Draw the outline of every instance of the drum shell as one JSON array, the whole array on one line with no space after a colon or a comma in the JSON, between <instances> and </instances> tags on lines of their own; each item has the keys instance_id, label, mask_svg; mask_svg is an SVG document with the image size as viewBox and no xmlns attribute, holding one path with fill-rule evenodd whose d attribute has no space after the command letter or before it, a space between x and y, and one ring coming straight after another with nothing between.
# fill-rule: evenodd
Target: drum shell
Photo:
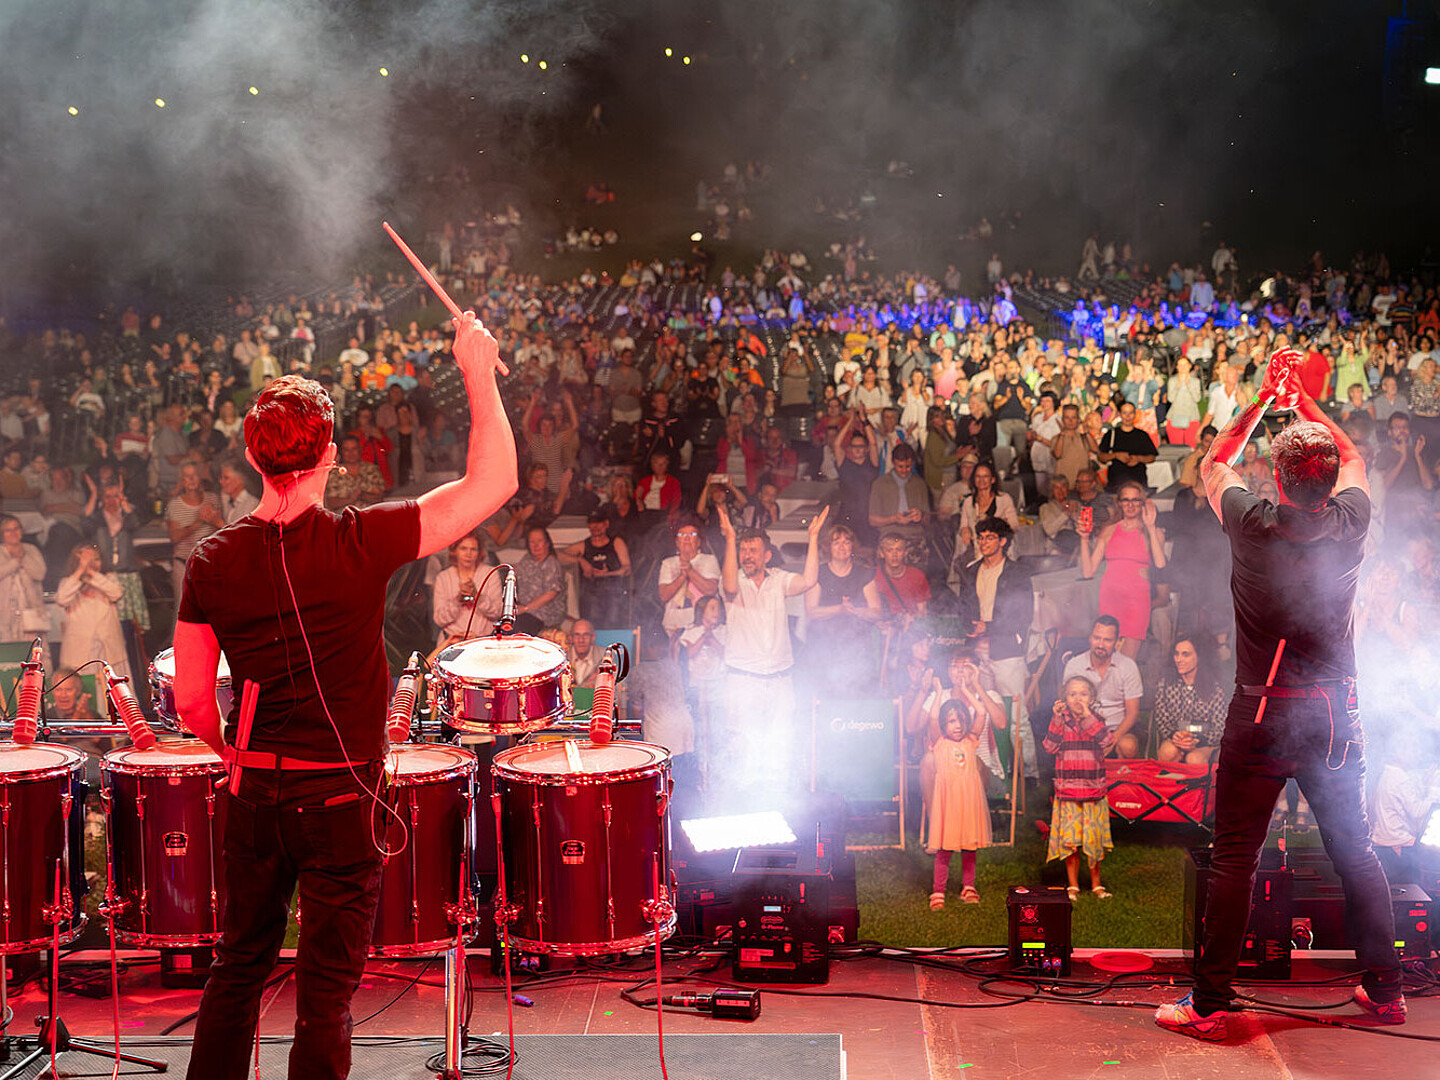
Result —
<instances>
[{"instance_id":1,"label":"drum shell","mask_svg":"<svg viewBox=\"0 0 1440 1080\"><path fill-rule=\"evenodd\" d=\"M128 747L112 751L101 760L102 800L106 817L107 857L115 901L114 921L117 938L131 945L173 947L213 945L221 937L226 894L223 843L228 801L217 787L226 770L219 758L200 744L183 743L195 760L160 764L146 761L146 754Z\"/></svg>"},{"instance_id":2,"label":"drum shell","mask_svg":"<svg viewBox=\"0 0 1440 1080\"><path fill-rule=\"evenodd\" d=\"M87 759L73 748L37 742L23 747L0 743L0 876L0 956L49 949L55 940L55 926L43 913L55 900L55 868L57 860L68 859L68 872L62 875L62 904L68 902L70 912L61 918L59 940L62 945L77 938L86 924L83 833L86 785L83 779ZM10 755L27 751L47 752L53 763L35 769L17 768Z\"/></svg>"},{"instance_id":3,"label":"drum shell","mask_svg":"<svg viewBox=\"0 0 1440 1080\"><path fill-rule=\"evenodd\" d=\"M527 734L565 716L571 708L571 668L562 650L547 641L520 636L506 639L479 639L450 646L436 658L429 680L437 714L448 726L463 733L495 736ZM529 670L516 661L521 656L534 663ZM510 646L517 655L508 657L502 650Z\"/></svg>"},{"instance_id":4,"label":"drum shell","mask_svg":"<svg viewBox=\"0 0 1440 1080\"><path fill-rule=\"evenodd\" d=\"M602 955L642 947L654 940L655 926L646 915L658 879L662 898L673 906L669 864L669 828L670 760L662 747L634 742L622 745L652 751L650 763L637 768L569 774L526 770L525 758L543 744L516 747L496 755L493 771L495 789L500 796L506 900L514 917L510 926L511 941L526 951L569 956ZM660 935L668 937L676 926L673 912L661 920ZM583 754L594 747L579 743Z\"/></svg>"},{"instance_id":5,"label":"drum shell","mask_svg":"<svg viewBox=\"0 0 1440 1080\"><path fill-rule=\"evenodd\" d=\"M171 647L158 653L150 665L148 673L152 707L162 727L170 731L186 734L192 734L179 718L174 699L174 651ZM228 717L233 705L233 696L228 662L222 654L216 681L216 698L223 724Z\"/></svg>"},{"instance_id":6,"label":"drum shell","mask_svg":"<svg viewBox=\"0 0 1440 1080\"><path fill-rule=\"evenodd\" d=\"M460 902L462 881L468 896L473 847L472 815L477 759L464 749L416 744L392 746L392 754L409 755L420 753L449 756L451 764L428 772L396 772L385 793L385 804L402 817L403 825L386 813L385 847L397 853L383 859L381 888L372 938L371 956L400 957L437 953L454 945L457 927L450 916ZM478 931L478 923L466 928L467 943Z\"/></svg>"}]
</instances>

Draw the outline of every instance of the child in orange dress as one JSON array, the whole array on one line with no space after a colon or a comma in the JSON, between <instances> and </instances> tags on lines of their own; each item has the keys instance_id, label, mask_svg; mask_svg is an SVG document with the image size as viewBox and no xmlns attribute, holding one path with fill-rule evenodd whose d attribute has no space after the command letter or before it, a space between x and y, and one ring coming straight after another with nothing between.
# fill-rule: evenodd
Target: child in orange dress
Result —
<instances>
[{"instance_id":1,"label":"child in orange dress","mask_svg":"<svg viewBox=\"0 0 1440 1080\"><path fill-rule=\"evenodd\" d=\"M943 909L951 856L956 850L962 853L962 902L979 903L980 897L975 885L977 851L991 843L991 822L978 753L979 740L987 735L988 715L977 710L973 715L960 700L951 700L942 705L939 716L942 738L934 744L921 763L921 789L929 793L925 850L935 854L932 891L929 900L931 910Z\"/></svg>"}]
</instances>

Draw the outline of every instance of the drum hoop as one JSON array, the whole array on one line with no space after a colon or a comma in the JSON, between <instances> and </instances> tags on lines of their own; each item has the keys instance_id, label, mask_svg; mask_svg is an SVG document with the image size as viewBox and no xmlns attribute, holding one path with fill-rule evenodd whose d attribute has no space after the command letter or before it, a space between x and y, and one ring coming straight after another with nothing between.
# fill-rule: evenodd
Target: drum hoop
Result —
<instances>
[{"instance_id":1,"label":"drum hoop","mask_svg":"<svg viewBox=\"0 0 1440 1080\"><path fill-rule=\"evenodd\" d=\"M563 660L551 669L527 675L508 677L469 676L445 671L441 669L439 675L431 677L443 682L453 690L457 687L464 689L522 690L549 682L558 682L571 667L569 660Z\"/></svg>"},{"instance_id":2,"label":"drum hoop","mask_svg":"<svg viewBox=\"0 0 1440 1080\"><path fill-rule=\"evenodd\" d=\"M208 762L185 765L179 764L163 764L147 765L140 763L113 760L107 755L101 758L100 767L102 774L111 774L145 777L163 777L212 776L225 773L227 768L224 762L218 759Z\"/></svg>"},{"instance_id":3,"label":"drum hoop","mask_svg":"<svg viewBox=\"0 0 1440 1080\"><path fill-rule=\"evenodd\" d=\"M589 957L642 949L655 942L655 931L646 934L603 942L571 943L533 940L512 933L509 938L511 945L532 953L560 956ZM678 916L673 914L659 929L661 939L667 939L673 935L678 925Z\"/></svg>"},{"instance_id":4,"label":"drum hoop","mask_svg":"<svg viewBox=\"0 0 1440 1080\"><path fill-rule=\"evenodd\" d=\"M443 769L421 773L396 774L385 781L386 786L391 788L435 786L453 779L476 775L478 771L478 760L472 760Z\"/></svg>"},{"instance_id":5,"label":"drum hoop","mask_svg":"<svg viewBox=\"0 0 1440 1080\"><path fill-rule=\"evenodd\" d=\"M195 934L160 934L135 932L122 929L117 923L115 933L118 940L126 944L150 948L189 947L205 947L217 944L223 935L219 932Z\"/></svg>"},{"instance_id":6,"label":"drum hoop","mask_svg":"<svg viewBox=\"0 0 1440 1080\"><path fill-rule=\"evenodd\" d=\"M491 774L497 778L543 786L567 787L576 786L594 786L649 778L663 774L669 769L670 755L655 744L636 742L626 744L661 752L662 756L649 764L611 770L577 773L542 773L523 771L510 765L511 758L504 756L520 757L511 750L504 751L492 761ZM512 748L523 751L525 747Z\"/></svg>"},{"instance_id":7,"label":"drum hoop","mask_svg":"<svg viewBox=\"0 0 1440 1080\"><path fill-rule=\"evenodd\" d=\"M481 721L459 718L450 710L442 708L440 711L445 723L456 731L466 735L499 736L526 735L541 730L548 726L555 716L564 714L564 709L558 709L553 713L526 719L524 722L514 721Z\"/></svg>"},{"instance_id":8,"label":"drum hoop","mask_svg":"<svg viewBox=\"0 0 1440 1080\"><path fill-rule=\"evenodd\" d=\"M54 940L50 934L42 938L11 942L0 944L0 956L4 956L35 952L42 952L49 949ZM82 934L88 921L88 914L80 904L76 913L76 921L67 929L60 929L59 940L61 944L69 944ZM71 889L72 902L76 899Z\"/></svg>"},{"instance_id":9,"label":"drum hoop","mask_svg":"<svg viewBox=\"0 0 1440 1080\"><path fill-rule=\"evenodd\" d=\"M60 751L68 760L58 764L31 769L8 772L0 772L0 786L19 784L60 778L78 771L83 773L87 756L73 748L49 743L38 743L33 745Z\"/></svg>"},{"instance_id":10,"label":"drum hoop","mask_svg":"<svg viewBox=\"0 0 1440 1080\"><path fill-rule=\"evenodd\" d=\"M444 939L428 942L393 945L391 944L383 945L372 943L369 955L375 958L404 958L422 956L442 953L454 947L456 939L453 935ZM465 940L467 945L479 935L478 927L469 932Z\"/></svg>"}]
</instances>

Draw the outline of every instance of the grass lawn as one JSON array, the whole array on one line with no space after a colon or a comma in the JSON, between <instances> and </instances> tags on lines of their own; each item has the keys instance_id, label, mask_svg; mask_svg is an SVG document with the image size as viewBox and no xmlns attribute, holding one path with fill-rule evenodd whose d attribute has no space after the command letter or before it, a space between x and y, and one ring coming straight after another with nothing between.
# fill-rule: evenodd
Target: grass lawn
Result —
<instances>
[{"instance_id":1,"label":"grass lawn","mask_svg":"<svg viewBox=\"0 0 1440 1080\"><path fill-rule=\"evenodd\" d=\"M953 859L945 909L933 913L928 907L934 857L925 854L914 834L907 837L908 849L856 853L861 937L894 946L1003 947L1007 941L1006 895L1011 885L1064 884L1063 863L1045 864L1045 841L1031 823L1020 822L1015 847L992 847L979 853L977 883L982 902L975 906L959 902L960 858ZM1083 890L1073 914L1072 941L1077 948L1178 948L1181 944L1185 850L1207 842L1197 830L1138 829L1112 821L1115 849L1103 863L1102 880L1115 896L1102 902ZM1082 889L1089 878L1082 864Z\"/></svg>"}]
</instances>

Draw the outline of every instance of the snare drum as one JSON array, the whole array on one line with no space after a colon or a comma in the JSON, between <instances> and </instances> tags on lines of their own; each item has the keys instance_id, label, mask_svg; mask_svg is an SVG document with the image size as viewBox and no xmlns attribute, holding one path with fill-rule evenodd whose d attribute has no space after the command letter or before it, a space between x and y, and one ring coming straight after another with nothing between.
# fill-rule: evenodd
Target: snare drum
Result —
<instances>
[{"instance_id":1,"label":"snare drum","mask_svg":"<svg viewBox=\"0 0 1440 1080\"><path fill-rule=\"evenodd\" d=\"M86 923L83 843L85 755L69 747L42 743L23 745L0 743L0 956L49 949L54 942L55 923L49 916L56 913L56 867L60 866L59 942L65 944L78 937Z\"/></svg>"},{"instance_id":2,"label":"snare drum","mask_svg":"<svg viewBox=\"0 0 1440 1080\"><path fill-rule=\"evenodd\" d=\"M655 940L651 913L659 914L661 936L668 937L676 927L669 863L670 757L663 747L642 742L574 743L583 769L575 773L563 741L522 745L497 753L492 769L500 798L507 898L513 916L511 939L525 951L566 956L593 956L640 948ZM664 903L660 913L651 904L658 899Z\"/></svg>"},{"instance_id":3,"label":"snare drum","mask_svg":"<svg viewBox=\"0 0 1440 1080\"><path fill-rule=\"evenodd\" d=\"M463 733L498 736L533 732L566 715L571 706L571 668L563 648L545 639L518 635L504 638L489 637L473 639L447 647L435 659L430 680L436 711L447 725Z\"/></svg>"},{"instance_id":4,"label":"snare drum","mask_svg":"<svg viewBox=\"0 0 1440 1080\"><path fill-rule=\"evenodd\" d=\"M386 804L399 816L404 826L387 812L386 847L398 853L384 859L380 898L372 937L371 956L400 957L437 953L451 947L457 938L454 917L462 900L470 900L469 875L473 843L470 823L478 765L474 753L453 746L409 743L392 746L386 769ZM478 922L466 926L467 943L479 931Z\"/></svg>"},{"instance_id":5,"label":"snare drum","mask_svg":"<svg viewBox=\"0 0 1440 1080\"><path fill-rule=\"evenodd\" d=\"M107 858L116 936L124 942L145 947L211 946L221 938L225 891L221 853L226 803L216 788L227 771L221 759L205 744L192 740L166 740L147 750L128 747L111 751L101 759L102 801L106 819Z\"/></svg>"},{"instance_id":6,"label":"snare drum","mask_svg":"<svg viewBox=\"0 0 1440 1080\"><path fill-rule=\"evenodd\" d=\"M176 732L191 734L180 720L174 701L173 687L175 675L174 648L167 648L158 654L150 665L149 674L152 706L163 727ZM223 725L230 713L233 701L230 672L227 659L222 653L219 660L216 684L216 697Z\"/></svg>"}]
</instances>

